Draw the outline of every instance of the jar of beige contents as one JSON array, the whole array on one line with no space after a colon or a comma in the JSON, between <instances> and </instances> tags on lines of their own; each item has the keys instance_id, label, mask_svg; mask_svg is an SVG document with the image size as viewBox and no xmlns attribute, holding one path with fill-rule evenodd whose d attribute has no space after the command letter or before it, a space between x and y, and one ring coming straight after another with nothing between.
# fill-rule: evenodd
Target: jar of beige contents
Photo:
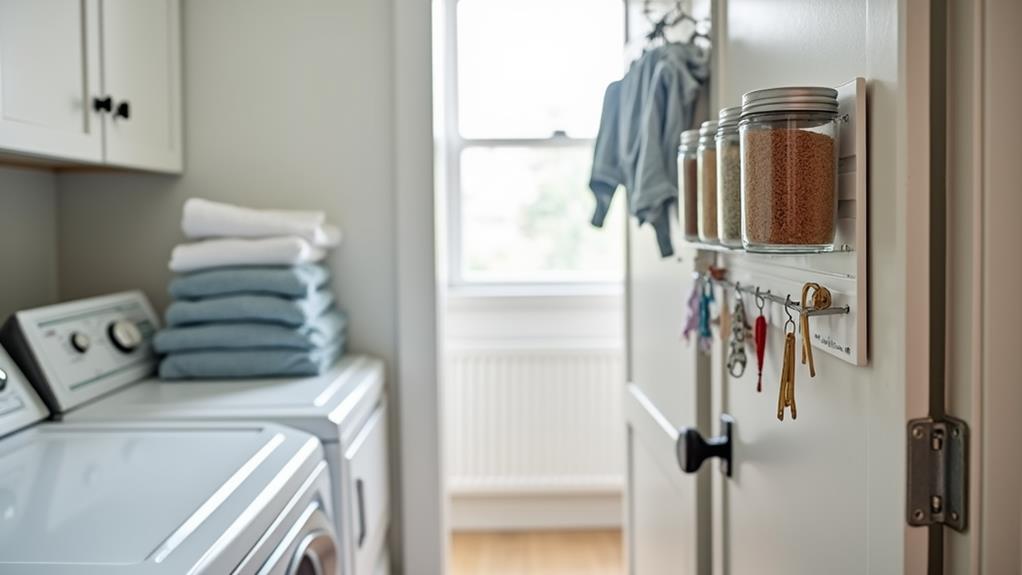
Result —
<instances>
[{"instance_id":1,"label":"jar of beige contents","mask_svg":"<svg viewBox=\"0 0 1022 575\"><path fill-rule=\"evenodd\" d=\"M699 240L698 229L698 179L697 166L698 144L699 135L697 130L688 130L681 133L678 161L679 218L685 240L694 242Z\"/></svg>"},{"instance_id":2,"label":"jar of beige contents","mask_svg":"<svg viewBox=\"0 0 1022 575\"><path fill-rule=\"evenodd\" d=\"M700 241L707 243L717 243L718 239L717 220L716 149L715 138L718 125L718 121L708 121L702 124L699 133L699 139L697 165L698 181L698 233Z\"/></svg>"},{"instance_id":3,"label":"jar of beige contents","mask_svg":"<svg viewBox=\"0 0 1022 575\"><path fill-rule=\"evenodd\" d=\"M828 252L834 250L838 195L837 182L838 106L836 89L818 87L794 87L754 91L744 95L740 124L743 231L743 244L748 251L794 253Z\"/></svg>"},{"instance_id":4,"label":"jar of beige contents","mask_svg":"<svg viewBox=\"0 0 1022 575\"><path fill-rule=\"evenodd\" d=\"M738 126L741 112L741 106L726 108L720 111L718 129L716 134L717 188L717 230L720 243L729 248L742 248L741 177L741 158Z\"/></svg>"}]
</instances>

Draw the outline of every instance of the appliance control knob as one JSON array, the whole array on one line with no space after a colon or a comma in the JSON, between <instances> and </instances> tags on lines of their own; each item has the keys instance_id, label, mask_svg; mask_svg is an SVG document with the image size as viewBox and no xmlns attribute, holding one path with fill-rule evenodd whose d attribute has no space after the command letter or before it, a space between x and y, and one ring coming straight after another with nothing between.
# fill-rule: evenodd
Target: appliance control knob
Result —
<instances>
[{"instance_id":1,"label":"appliance control knob","mask_svg":"<svg viewBox=\"0 0 1022 575\"><path fill-rule=\"evenodd\" d=\"M85 333L79 332L72 332L70 339L70 343L73 349L80 353L85 353L91 347L91 339Z\"/></svg>"},{"instance_id":2,"label":"appliance control knob","mask_svg":"<svg viewBox=\"0 0 1022 575\"><path fill-rule=\"evenodd\" d=\"M143 341L143 337L141 332L135 323L127 320L118 320L109 324L107 332L111 341L117 349L124 353L130 353L139 347Z\"/></svg>"}]
</instances>

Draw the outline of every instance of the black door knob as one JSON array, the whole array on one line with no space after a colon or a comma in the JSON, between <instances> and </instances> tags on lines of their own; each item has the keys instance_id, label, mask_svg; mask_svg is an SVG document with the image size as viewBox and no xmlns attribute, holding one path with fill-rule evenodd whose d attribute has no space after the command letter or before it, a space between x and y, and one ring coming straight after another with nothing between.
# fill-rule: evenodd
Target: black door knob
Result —
<instances>
[{"instance_id":1,"label":"black door knob","mask_svg":"<svg viewBox=\"0 0 1022 575\"><path fill-rule=\"evenodd\" d=\"M93 99L93 110L97 112L108 112L112 111L113 101L111 97L107 96L108 97L100 98L97 97Z\"/></svg>"},{"instance_id":2,"label":"black door knob","mask_svg":"<svg viewBox=\"0 0 1022 575\"><path fill-rule=\"evenodd\" d=\"M706 459L713 458L720 458L722 470L727 477L732 477L732 434L735 421L729 414L721 414L720 418L722 435L705 439L696 428L682 428L679 432L676 447L678 461L684 473L695 473Z\"/></svg>"},{"instance_id":3,"label":"black door knob","mask_svg":"<svg viewBox=\"0 0 1022 575\"><path fill-rule=\"evenodd\" d=\"M127 101L123 101L118 104L114 113L114 117L117 118L130 119L130 103Z\"/></svg>"}]
</instances>

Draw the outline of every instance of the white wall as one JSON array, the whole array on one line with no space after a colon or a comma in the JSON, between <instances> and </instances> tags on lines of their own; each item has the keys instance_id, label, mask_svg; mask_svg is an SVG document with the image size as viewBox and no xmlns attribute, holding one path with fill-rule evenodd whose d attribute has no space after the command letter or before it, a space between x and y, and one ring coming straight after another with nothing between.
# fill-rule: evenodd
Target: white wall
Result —
<instances>
[{"instance_id":1,"label":"white wall","mask_svg":"<svg viewBox=\"0 0 1022 575\"><path fill-rule=\"evenodd\" d=\"M392 90L389 4L367 0L336 2L320 0L281 3L270 0L185 1L183 8L183 64L185 124L185 174L181 177L120 173L61 174L58 178L59 200L61 298L79 298L132 287L143 288L158 308L166 305L167 262L172 246L182 239L179 229L180 208L186 197L197 196L255 206L322 209L345 231L345 242L330 258L341 306L351 314L351 347L392 359L394 348L395 241L392 154Z\"/></svg>"},{"instance_id":2,"label":"white wall","mask_svg":"<svg viewBox=\"0 0 1022 575\"><path fill-rule=\"evenodd\" d=\"M53 303L57 296L57 234L56 223L57 197L55 176L50 172L31 169L0 167L0 323L11 313L20 309Z\"/></svg>"}]
</instances>

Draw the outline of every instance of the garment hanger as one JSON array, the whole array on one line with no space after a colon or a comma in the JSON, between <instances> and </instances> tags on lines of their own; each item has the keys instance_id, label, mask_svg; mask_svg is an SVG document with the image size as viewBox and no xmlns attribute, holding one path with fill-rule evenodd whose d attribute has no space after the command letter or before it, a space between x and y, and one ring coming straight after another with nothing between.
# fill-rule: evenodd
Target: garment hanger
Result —
<instances>
[{"instance_id":1,"label":"garment hanger","mask_svg":"<svg viewBox=\"0 0 1022 575\"><path fill-rule=\"evenodd\" d=\"M644 0L643 13L651 25L651 30L646 36L647 43L652 44L658 40L668 43L666 35L667 31L685 22L693 24L693 32L686 43L692 43L698 38L702 38L708 41L710 37L708 31L710 25L709 21L699 21L685 11L682 0L676 0L673 7L656 20L651 17L652 13L651 0Z\"/></svg>"}]
</instances>

